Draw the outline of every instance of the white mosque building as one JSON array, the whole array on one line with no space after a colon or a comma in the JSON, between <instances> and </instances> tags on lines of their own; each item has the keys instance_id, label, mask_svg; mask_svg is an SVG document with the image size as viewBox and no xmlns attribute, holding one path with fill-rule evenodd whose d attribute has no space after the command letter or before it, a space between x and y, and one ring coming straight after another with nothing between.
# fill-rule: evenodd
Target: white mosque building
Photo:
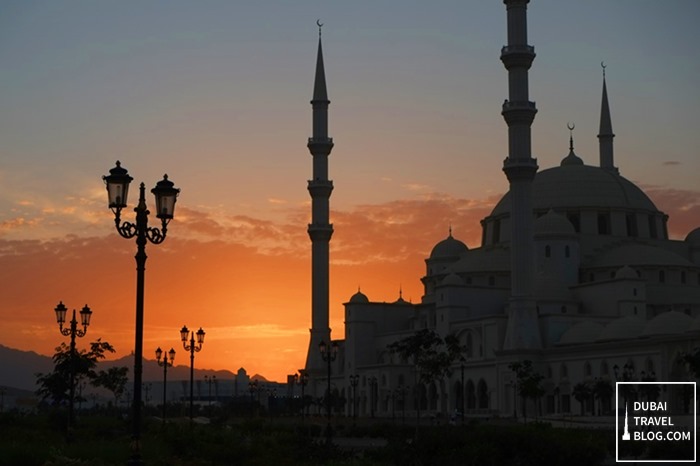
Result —
<instances>
[{"instance_id":1,"label":"white mosque building","mask_svg":"<svg viewBox=\"0 0 700 466\"><path fill-rule=\"evenodd\" d=\"M599 130L600 164L588 165L575 154L572 140L568 153L557 166L540 170L530 153L530 126L538 109L528 98L528 71L536 54L527 42L527 0L505 0L508 19L508 45L502 48L501 59L509 74L509 94L501 109L509 131L509 153L503 168L511 187L482 222L482 246L471 249L451 234L434 246L427 260L420 303L409 303L400 297L395 303L375 302L358 290L345 305L345 340L337 340L338 355L331 365L331 389L347 400L345 412L352 415L352 377L358 376L356 391L359 415L392 416L399 410L413 411L418 404L428 413L445 416L463 406L467 415L509 416L521 408L509 363L531 359L536 371L543 375L542 414L579 413L572 389L578 382L617 381L624 367L629 378L652 377L661 382L690 380L679 355L700 345L700 228L693 229L683 241L668 239L667 217L639 187L622 176L614 163L612 126L604 76ZM312 330L306 369L310 376L311 392L321 396L326 388L327 368L317 349L319 341L331 339L328 324L328 246L333 228L328 222L328 201L333 185L328 179L327 157L333 144L327 133L327 98L320 41L314 103L314 135L308 143L314 157L314 180L309 182L315 220L308 228L314 246ZM455 334L466 348L463 362L456 364L450 376L413 391L414 368L386 350L389 344L425 328L432 329L440 335ZM674 393L662 394L673 402L680 403Z\"/></svg>"}]
</instances>

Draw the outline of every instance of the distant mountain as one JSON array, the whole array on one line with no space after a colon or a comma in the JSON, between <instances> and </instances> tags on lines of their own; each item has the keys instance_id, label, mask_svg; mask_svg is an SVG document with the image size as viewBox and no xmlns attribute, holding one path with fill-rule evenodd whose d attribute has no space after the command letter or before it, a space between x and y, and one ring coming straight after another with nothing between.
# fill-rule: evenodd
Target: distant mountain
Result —
<instances>
[{"instance_id":1,"label":"distant mountain","mask_svg":"<svg viewBox=\"0 0 700 466\"><path fill-rule=\"evenodd\" d=\"M53 363L50 357L38 354L32 351L24 351L13 349L0 344L0 385L19 389L32 391L36 390L36 373L46 373L51 371L53 367Z\"/></svg>"},{"instance_id":2,"label":"distant mountain","mask_svg":"<svg viewBox=\"0 0 700 466\"><path fill-rule=\"evenodd\" d=\"M53 368L53 363L51 357L38 354L31 351L23 351L0 345L0 385L34 392L37 388L36 383L36 373L49 373ZM163 377L163 368L159 366L155 360L144 360L142 378L143 382L154 381L161 381ZM197 369L195 359L195 379L201 379L206 375L210 377L215 376L219 380L233 380L235 376L233 372L227 370ZM130 380L133 373L133 355L114 360L103 361L98 364L98 370L105 370L111 367L117 367L124 366L128 368ZM168 381L183 380L190 380L190 369L188 365L177 365L168 369ZM256 373L251 379L267 382L266 378Z\"/></svg>"}]
</instances>

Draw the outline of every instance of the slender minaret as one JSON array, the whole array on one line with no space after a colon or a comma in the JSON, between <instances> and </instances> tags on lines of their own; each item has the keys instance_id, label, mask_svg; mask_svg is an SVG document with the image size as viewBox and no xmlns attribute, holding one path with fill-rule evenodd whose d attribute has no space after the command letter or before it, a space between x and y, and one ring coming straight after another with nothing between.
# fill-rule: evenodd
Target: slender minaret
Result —
<instances>
[{"instance_id":1,"label":"slender minaret","mask_svg":"<svg viewBox=\"0 0 700 466\"><path fill-rule=\"evenodd\" d=\"M603 70L603 84L601 108L599 134L598 133L599 144L600 167L608 171L615 173L619 173L618 168L614 167L613 148L613 141L614 135L612 128L606 85L605 72L605 65L601 63Z\"/></svg>"},{"instance_id":2,"label":"slender minaret","mask_svg":"<svg viewBox=\"0 0 700 466\"><path fill-rule=\"evenodd\" d=\"M537 112L534 102L529 101L528 80L528 71L535 57L534 47L527 44L527 5L530 0L504 0L507 10L508 45L502 47L501 60L508 71L509 95L502 107L502 114L508 127L508 156L504 161L503 169L510 183L511 217L511 293L504 348L508 350L534 349L542 347L533 292L534 261L535 255L533 235L532 184L538 168L537 161L531 155L531 125Z\"/></svg>"},{"instance_id":3,"label":"slender minaret","mask_svg":"<svg viewBox=\"0 0 700 466\"><path fill-rule=\"evenodd\" d=\"M319 343L323 340L330 346L329 307L329 243L334 229L329 222L329 200L333 187L332 181L328 179L328 157L333 147L333 141L328 136L328 107L330 102L327 93L321 39L321 24L317 23L319 27L319 37L312 105L313 112L312 121L312 135L307 145L313 158L313 179L308 181L308 190L312 199L312 219L307 229L312 243L312 326L310 330L310 339L305 368L311 375L324 369L325 365L319 351Z\"/></svg>"}]
</instances>

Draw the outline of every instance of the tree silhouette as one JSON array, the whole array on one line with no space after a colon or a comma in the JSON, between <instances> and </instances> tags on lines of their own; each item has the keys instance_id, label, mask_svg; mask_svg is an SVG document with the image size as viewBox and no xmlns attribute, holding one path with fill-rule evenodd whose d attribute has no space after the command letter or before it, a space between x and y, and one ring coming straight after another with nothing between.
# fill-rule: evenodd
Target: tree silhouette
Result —
<instances>
[{"instance_id":1,"label":"tree silhouette","mask_svg":"<svg viewBox=\"0 0 700 466\"><path fill-rule=\"evenodd\" d=\"M389 351L399 356L403 360L412 362L415 372L415 384L414 388L416 400L419 395L418 382L428 385L433 382L451 374L451 367L460 357L464 349L459 343L459 339L453 334L447 335L443 340L435 331L428 329L422 329L404 338L387 345ZM420 400L416 402L417 410L417 419L420 419Z\"/></svg>"},{"instance_id":2,"label":"tree silhouette","mask_svg":"<svg viewBox=\"0 0 700 466\"><path fill-rule=\"evenodd\" d=\"M526 400L529 398L536 402L545 392L541 384L544 376L534 371L531 360L525 360L521 362L514 362L509 364L508 368L515 372L517 380L517 391L523 402L522 404L523 418L526 419L527 411Z\"/></svg>"},{"instance_id":3,"label":"tree silhouette","mask_svg":"<svg viewBox=\"0 0 700 466\"><path fill-rule=\"evenodd\" d=\"M114 397L114 405L117 406L120 398L125 392L128 381L128 367L112 367L106 371L100 370L91 381L91 384L96 387L103 387L112 393Z\"/></svg>"},{"instance_id":4,"label":"tree silhouette","mask_svg":"<svg viewBox=\"0 0 700 466\"><path fill-rule=\"evenodd\" d=\"M576 400L580 403L581 411L581 415L584 415L584 405L585 401L589 399L593 393L593 390L589 383L585 382L578 382L573 388L573 395Z\"/></svg>"},{"instance_id":5,"label":"tree silhouette","mask_svg":"<svg viewBox=\"0 0 700 466\"><path fill-rule=\"evenodd\" d=\"M690 352L685 352L681 353L681 362L686 365L687 369L688 369L695 379L700 379L700 347L696 347Z\"/></svg>"},{"instance_id":6,"label":"tree silhouette","mask_svg":"<svg viewBox=\"0 0 700 466\"><path fill-rule=\"evenodd\" d=\"M85 380L92 381L97 375L94 370L98 361L105 358L105 352L112 353L116 350L107 342L102 342L99 338L91 343L89 350L76 350L74 355L71 354L70 346L63 342L55 348L56 352L53 356L54 368L52 372L46 374L36 373L38 387L36 394L44 401L50 398L52 405L61 405L70 401L70 382L71 372L73 370L76 386Z\"/></svg>"}]
</instances>

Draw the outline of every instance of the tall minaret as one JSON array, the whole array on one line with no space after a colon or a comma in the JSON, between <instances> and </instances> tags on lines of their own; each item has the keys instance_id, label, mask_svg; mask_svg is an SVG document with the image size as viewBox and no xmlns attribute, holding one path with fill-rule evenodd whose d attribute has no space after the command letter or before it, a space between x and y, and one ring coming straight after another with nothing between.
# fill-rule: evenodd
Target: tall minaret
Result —
<instances>
[{"instance_id":1,"label":"tall minaret","mask_svg":"<svg viewBox=\"0 0 700 466\"><path fill-rule=\"evenodd\" d=\"M605 73L605 66L602 62L603 72L603 84L601 108L599 134L598 133L599 144L600 167L614 173L619 173L618 169L614 166L613 151L613 141L614 135L612 128L611 119L606 86Z\"/></svg>"},{"instance_id":2,"label":"tall minaret","mask_svg":"<svg viewBox=\"0 0 700 466\"><path fill-rule=\"evenodd\" d=\"M310 330L310 340L305 368L311 375L325 368L319 350L319 344L322 340L330 345L329 308L329 243L334 229L329 222L329 200L333 187L332 181L328 179L328 157L333 147L333 141L328 136L328 107L330 102L327 93L321 39L321 24L317 23L319 27L319 37L312 105L313 112L312 123L312 135L307 145L313 158L313 179L308 181L308 189L312 199L312 220L308 227L308 231L312 244L312 326Z\"/></svg>"},{"instance_id":3,"label":"tall minaret","mask_svg":"<svg viewBox=\"0 0 700 466\"><path fill-rule=\"evenodd\" d=\"M528 71L535 57L534 47L527 44L527 5L530 0L504 0L507 10L508 45L503 47L501 53L501 60L508 71L509 97L502 106L502 114L508 126L508 156L504 161L503 169L510 183L511 217L511 293L504 349L535 349L541 347L541 342L535 302L533 298L533 282L535 253L533 235L532 183L538 168L537 161L531 155L531 125L537 112L534 102L529 101L528 88Z\"/></svg>"}]
</instances>

